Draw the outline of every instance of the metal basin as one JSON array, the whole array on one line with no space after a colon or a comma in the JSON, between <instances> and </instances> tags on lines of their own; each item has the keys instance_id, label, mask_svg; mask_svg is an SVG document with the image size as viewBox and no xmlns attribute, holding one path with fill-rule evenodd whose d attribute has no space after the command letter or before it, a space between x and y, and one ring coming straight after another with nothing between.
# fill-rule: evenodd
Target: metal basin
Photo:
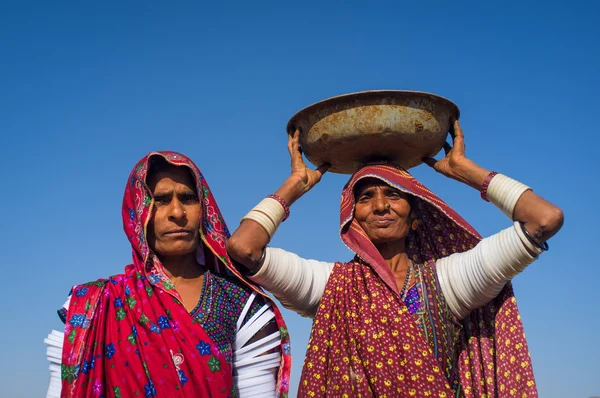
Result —
<instances>
[{"instance_id":1,"label":"metal basin","mask_svg":"<svg viewBox=\"0 0 600 398\"><path fill-rule=\"evenodd\" d=\"M421 163L424 156L433 156L440 151L448 133L451 119L459 117L459 109L454 103L442 97L429 93L410 91L379 90L360 92L333 97L316 103L301 110L289 120L286 131L291 135L297 129L301 131L300 142L303 151L310 162L317 166L327 162L331 164L330 172L352 174L365 164L371 163L388 162L394 163L408 169Z\"/></svg>"}]
</instances>

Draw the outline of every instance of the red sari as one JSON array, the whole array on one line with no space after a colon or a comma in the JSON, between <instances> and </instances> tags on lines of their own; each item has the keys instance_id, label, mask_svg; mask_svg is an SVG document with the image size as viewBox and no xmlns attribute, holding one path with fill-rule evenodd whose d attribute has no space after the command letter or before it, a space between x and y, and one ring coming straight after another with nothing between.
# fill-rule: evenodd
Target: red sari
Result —
<instances>
[{"instance_id":1,"label":"red sari","mask_svg":"<svg viewBox=\"0 0 600 398\"><path fill-rule=\"evenodd\" d=\"M235 397L235 391L231 365L204 329L184 308L181 299L157 258L151 251L146 240L146 230L152 211L153 199L145 183L151 156L161 156L173 165L187 166L195 178L197 191L201 199L203 214L201 236L207 265L214 264L212 272L225 274L270 301L269 297L237 271L231 264L225 250L229 233L215 201L204 178L194 163L183 155L172 152L152 152L140 160L131 173L125 189L122 211L125 232L133 247L133 264L127 266L123 274L74 287L68 311L65 315L65 335L62 364L62 397L205 397ZM287 396L291 358L289 354L289 337L280 312L273 303L276 320L281 332L281 362L277 384L277 396Z\"/></svg>"},{"instance_id":2,"label":"red sari","mask_svg":"<svg viewBox=\"0 0 600 398\"><path fill-rule=\"evenodd\" d=\"M474 247L481 238L473 228L446 204L404 170L391 166L368 166L356 173L343 190L341 206L341 238L356 255L352 262L336 263L329 279L314 321L301 379L299 396L328 397L538 397L531 364L520 317L510 282L496 298L459 322L447 307L435 270L435 261L454 252L462 252ZM394 277L382 257L354 218L354 186L362 178L377 178L391 186L414 196L413 213L420 222L417 230L412 230L407 238L407 252L423 276L422 294L426 309L425 316L420 318L410 313L398 290Z\"/></svg>"}]
</instances>

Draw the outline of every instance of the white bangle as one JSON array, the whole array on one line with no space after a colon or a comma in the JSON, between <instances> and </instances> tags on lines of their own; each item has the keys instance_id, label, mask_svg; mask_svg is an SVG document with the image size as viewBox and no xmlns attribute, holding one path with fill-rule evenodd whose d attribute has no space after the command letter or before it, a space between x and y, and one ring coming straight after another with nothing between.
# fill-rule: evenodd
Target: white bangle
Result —
<instances>
[{"instance_id":1,"label":"white bangle","mask_svg":"<svg viewBox=\"0 0 600 398\"><path fill-rule=\"evenodd\" d=\"M524 192L531 189L531 188L513 179L501 174L496 174L491 180L487 189L487 198L502 211L512 220L514 220L513 215L516 204L519 199Z\"/></svg>"},{"instance_id":2,"label":"white bangle","mask_svg":"<svg viewBox=\"0 0 600 398\"><path fill-rule=\"evenodd\" d=\"M544 251L530 241L525 234L522 229L521 224L518 220L514 223L514 227L520 239L523 244L530 252L535 253L538 255L542 253Z\"/></svg>"},{"instance_id":3,"label":"white bangle","mask_svg":"<svg viewBox=\"0 0 600 398\"><path fill-rule=\"evenodd\" d=\"M282 205L277 200L270 198L265 198L246 215L241 220L250 219L261 225L269 235L269 239L272 239L275 232L285 217L285 211Z\"/></svg>"},{"instance_id":4,"label":"white bangle","mask_svg":"<svg viewBox=\"0 0 600 398\"><path fill-rule=\"evenodd\" d=\"M269 236L269 241L273 235L276 228L270 218L265 214L261 212L255 210L251 210L247 215L242 218L242 220L252 220L256 222L263 227Z\"/></svg>"}]
</instances>

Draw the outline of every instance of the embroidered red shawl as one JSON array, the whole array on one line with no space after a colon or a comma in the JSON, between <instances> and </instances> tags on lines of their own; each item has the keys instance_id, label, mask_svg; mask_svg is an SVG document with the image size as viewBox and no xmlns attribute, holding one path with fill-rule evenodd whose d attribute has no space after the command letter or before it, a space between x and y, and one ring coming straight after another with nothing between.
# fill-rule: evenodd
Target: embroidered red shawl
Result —
<instances>
[{"instance_id":1,"label":"embroidered red shawl","mask_svg":"<svg viewBox=\"0 0 600 398\"><path fill-rule=\"evenodd\" d=\"M393 276L382 257L354 218L354 186L362 178L376 178L415 197L413 211L420 222L419 228L407 237L408 254L416 264L422 264L435 275L435 260L471 248L482 238L473 228L446 204L404 170L393 166L367 166L354 175L343 190L341 205L341 238L356 255L354 262L336 264L331 274L314 321L301 379L299 397L494 397L501 396L536 397L537 393L527 346L519 313L510 283L506 285L498 297L485 306L474 311L460 322L450 313L438 284L425 280L428 310L434 330L420 327L400 296ZM452 337L445 343L433 342L435 337L445 334ZM448 354L455 369L447 369L442 358ZM456 376L449 378L447 370Z\"/></svg>"},{"instance_id":2,"label":"embroidered red shawl","mask_svg":"<svg viewBox=\"0 0 600 398\"><path fill-rule=\"evenodd\" d=\"M221 270L232 275L270 302L269 297L237 271L231 264L225 249L229 233L215 200L201 172L193 162L183 155L172 152L152 152L141 159L130 174L125 191L122 210L124 230L133 247L133 264L126 267L123 274L74 287L66 319L62 366L62 397L131 397L136 396L155 397L229 397L235 394L232 369L203 328L185 309L178 294L159 261L152 255L146 240L146 230L151 214L153 199L145 183L152 156L161 156L173 165L187 166L195 178L197 191L201 199L203 214L201 233L207 264L221 265ZM273 303L273 309L282 334L281 351L282 356L277 385L278 396L287 396L291 363L289 352L289 337L280 312Z\"/></svg>"}]
</instances>

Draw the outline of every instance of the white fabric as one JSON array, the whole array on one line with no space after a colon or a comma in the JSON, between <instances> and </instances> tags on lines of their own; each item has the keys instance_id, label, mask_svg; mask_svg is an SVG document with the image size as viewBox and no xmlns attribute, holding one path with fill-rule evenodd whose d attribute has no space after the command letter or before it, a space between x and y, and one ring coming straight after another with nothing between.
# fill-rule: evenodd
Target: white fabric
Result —
<instances>
[{"instance_id":1,"label":"white fabric","mask_svg":"<svg viewBox=\"0 0 600 398\"><path fill-rule=\"evenodd\" d=\"M498 295L505 284L535 259L528 251L518 232L520 226L517 224L497 234L482 240L476 247L463 253L456 253L437 261L436 267L443 294L450 308L456 317L461 319L474 309L482 306ZM329 263L303 259L297 255L277 248L267 248L264 262L258 273L249 278L274 294L285 307L307 317L314 317L318 307L334 263Z\"/></svg>"},{"instance_id":2,"label":"white fabric","mask_svg":"<svg viewBox=\"0 0 600 398\"><path fill-rule=\"evenodd\" d=\"M473 310L486 304L498 295L506 283L536 259L527 250L518 233L520 226L517 222L515 225L481 241L471 250L461 253L456 253L438 260L436 264L437 276L446 301L454 314L458 319L462 319Z\"/></svg>"},{"instance_id":3,"label":"white fabric","mask_svg":"<svg viewBox=\"0 0 600 398\"><path fill-rule=\"evenodd\" d=\"M54 330L52 330L50 334L44 340L44 342L47 346L47 358L50 363L50 378L48 390L46 396L48 398L59 398L60 396L62 382L61 379L61 356L63 344L64 333Z\"/></svg>"},{"instance_id":4,"label":"white fabric","mask_svg":"<svg viewBox=\"0 0 600 398\"><path fill-rule=\"evenodd\" d=\"M302 316L312 318L316 314L321 298L334 263L330 263L304 259L295 254L276 248L267 247L263 264L258 272L249 278L254 282L261 285L273 294L281 303L285 307L296 312Z\"/></svg>"},{"instance_id":5,"label":"white fabric","mask_svg":"<svg viewBox=\"0 0 600 398\"><path fill-rule=\"evenodd\" d=\"M513 179L501 174L497 174L490 181L486 195L488 200L495 205L507 215L510 219L514 221L513 215L516 204L522 194L531 188Z\"/></svg>"},{"instance_id":6,"label":"white fabric","mask_svg":"<svg viewBox=\"0 0 600 398\"><path fill-rule=\"evenodd\" d=\"M265 354L271 350L281 345L281 336L279 331L252 343L248 344L253 336L275 317L270 303L265 304L242 326L244 320L257 294L253 292L247 301L238 321L237 325L233 364L234 381L240 398L268 398L275 397L276 382L281 361L281 355L279 349L274 353Z\"/></svg>"},{"instance_id":7,"label":"white fabric","mask_svg":"<svg viewBox=\"0 0 600 398\"><path fill-rule=\"evenodd\" d=\"M272 398L276 396L275 390L279 367L281 362L281 355L279 349L274 353L264 354L281 345L281 336L279 331L252 343L248 344L249 340L275 316L270 303L263 306L242 326L244 320L257 294L253 293L247 301L237 323L233 368L234 382L238 390L238 397L243 398ZM62 386L61 375L61 360L64 336L64 332L53 330L44 341L47 346L46 350L47 358L50 363L50 380L46 398L59 398ZM71 297L70 295L62 308L68 309Z\"/></svg>"}]
</instances>

